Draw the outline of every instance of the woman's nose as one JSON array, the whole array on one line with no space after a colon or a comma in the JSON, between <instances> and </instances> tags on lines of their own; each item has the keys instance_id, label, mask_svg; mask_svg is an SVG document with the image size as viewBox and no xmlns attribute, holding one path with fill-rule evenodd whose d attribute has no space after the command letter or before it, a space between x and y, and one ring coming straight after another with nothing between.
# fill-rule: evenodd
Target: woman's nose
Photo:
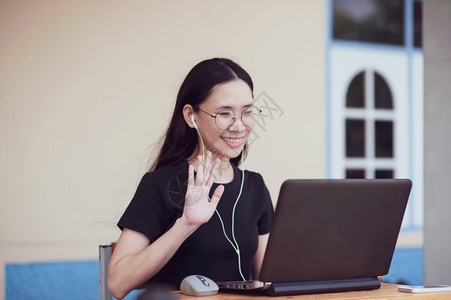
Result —
<instances>
[{"instance_id":1,"label":"woman's nose","mask_svg":"<svg viewBox=\"0 0 451 300\"><path fill-rule=\"evenodd\" d=\"M242 116L240 115L236 115L234 119L234 122L229 129L231 131L242 131L246 129L246 128L242 120Z\"/></svg>"}]
</instances>

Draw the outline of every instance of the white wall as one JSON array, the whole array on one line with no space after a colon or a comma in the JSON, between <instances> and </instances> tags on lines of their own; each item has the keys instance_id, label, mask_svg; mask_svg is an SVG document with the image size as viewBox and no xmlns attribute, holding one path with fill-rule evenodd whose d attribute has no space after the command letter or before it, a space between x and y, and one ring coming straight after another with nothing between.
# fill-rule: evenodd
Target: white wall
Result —
<instances>
[{"instance_id":1,"label":"white wall","mask_svg":"<svg viewBox=\"0 0 451 300\"><path fill-rule=\"evenodd\" d=\"M282 116L272 118L251 147L246 168L262 172L275 202L281 182L290 177L316 178L325 176L325 69L324 62L325 40L325 1L294 0L278 1L117 1L31 1L0 1L0 221L0 263L85 259L97 259L97 244L115 240L119 233L115 223L129 202L140 179L147 167L150 154L167 124L179 85L190 68L201 60L216 56L228 57L237 61L254 77L256 97L264 91L283 111ZM0 291L4 293L4 267L0 272Z\"/></svg>"}]
</instances>

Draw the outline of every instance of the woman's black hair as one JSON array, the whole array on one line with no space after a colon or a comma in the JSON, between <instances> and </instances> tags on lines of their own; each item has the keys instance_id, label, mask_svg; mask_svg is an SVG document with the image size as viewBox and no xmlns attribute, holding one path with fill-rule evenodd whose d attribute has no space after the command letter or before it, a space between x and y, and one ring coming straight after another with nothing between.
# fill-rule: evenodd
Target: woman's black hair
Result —
<instances>
[{"instance_id":1,"label":"woman's black hair","mask_svg":"<svg viewBox=\"0 0 451 300\"><path fill-rule=\"evenodd\" d=\"M238 79L240 79L247 83L253 94L253 83L251 78L245 70L233 61L223 58L212 58L214 59L204 60L193 67L184 80L179 90L171 120L163 138L163 143L157 156L150 169L151 171L164 166L174 165L190 157L196 149L198 142L197 134L196 130L188 126L183 115L183 109L185 105L190 104L196 112L200 104L210 95L212 88L219 84ZM230 160L234 165L239 165L242 155L246 155L247 151L247 143L240 154L236 157Z\"/></svg>"}]
</instances>

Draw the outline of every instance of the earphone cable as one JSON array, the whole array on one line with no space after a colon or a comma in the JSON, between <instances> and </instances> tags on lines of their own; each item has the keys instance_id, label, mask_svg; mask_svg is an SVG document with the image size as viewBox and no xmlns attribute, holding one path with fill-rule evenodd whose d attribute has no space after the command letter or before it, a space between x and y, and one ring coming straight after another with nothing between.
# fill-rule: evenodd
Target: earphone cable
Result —
<instances>
[{"instance_id":1,"label":"earphone cable","mask_svg":"<svg viewBox=\"0 0 451 300\"><path fill-rule=\"evenodd\" d=\"M236 239L234 230L235 216L235 212L237 204L241 196L244 184L244 152L243 150L241 165L242 163L242 177L240 189L238 196L233 207L232 214L232 236L234 244L230 239L226 233L224 224L219 212L216 208L215 211L218 216L221 223L222 228L224 235L233 248L237 254L238 258L238 267L240 275L245 282L246 279L242 272L241 263L241 255L238 243ZM204 167L205 165L205 149L203 139L201 135L199 130L196 124L195 128L200 138L202 146L202 156Z\"/></svg>"},{"instance_id":2,"label":"earphone cable","mask_svg":"<svg viewBox=\"0 0 451 300\"><path fill-rule=\"evenodd\" d=\"M235 234L234 226L235 220L235 210L238 202L241 196L244 184L244 168L242 168L242 177L240 190L232 211L232 236L234 243L232 242L226 233L224 224L219 212L217 209L215 211L219 218L221 223L222 228L224 235L228 241L232 246L238 256L238 264L239 272L244 282L246 279L242 272L241 263L241 255L239 245L236 239Z\"/></svg>"}]
</instances>

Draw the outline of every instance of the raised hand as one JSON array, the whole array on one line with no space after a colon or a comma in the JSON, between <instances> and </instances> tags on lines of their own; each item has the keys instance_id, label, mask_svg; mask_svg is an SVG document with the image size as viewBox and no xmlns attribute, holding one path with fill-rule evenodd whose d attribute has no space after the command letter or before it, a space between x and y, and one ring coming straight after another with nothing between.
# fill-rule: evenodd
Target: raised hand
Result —
<instances>
[{"instance_id":1,"label":"raised hand","mask_svg":"<svg viewBox=\"0 0 451 300\"><path fill-rule=\"evenodd\" d=\"M185 197L185 202L184 211L182 217L183 222L187 225L194 225L199 226L202 224L207 222L213 215L224 190L224 186L220 185L216 188L210 200L209 193L216 177L216 173L219 167L219 159L217 159L212 167L211 163L212 157L211 152L207 152L207 157L204 169L202 156L198 156L198 168L197 175L194 177L194 167L189 164L188 181L188 185Z\"/></svg>"}]
</instances>

